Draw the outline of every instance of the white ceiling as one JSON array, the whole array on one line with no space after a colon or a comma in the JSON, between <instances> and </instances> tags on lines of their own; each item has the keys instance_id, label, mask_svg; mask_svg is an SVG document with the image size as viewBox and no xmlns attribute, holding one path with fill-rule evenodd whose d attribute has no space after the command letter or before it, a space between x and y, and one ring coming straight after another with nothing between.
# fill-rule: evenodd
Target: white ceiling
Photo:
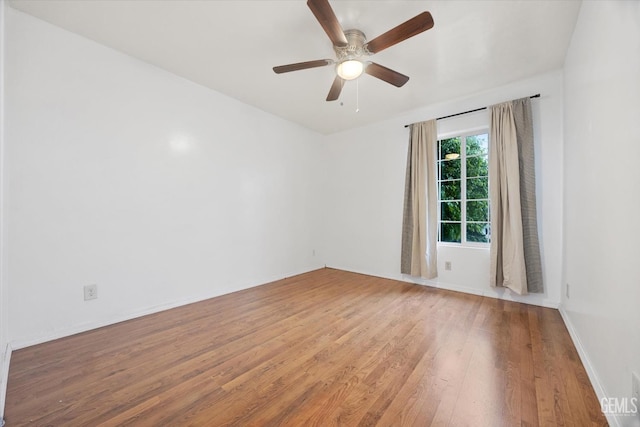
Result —
<instances>
[{"instance_id":1,"label":"white ceiling","mask_svg":"<svg viewBox=\"0 0 640 427\"><path fill-rule=\"evenodd\" d=\"M538 74L561 68L580 7L580 1L543 0L453 1L374 1L330 0L343 29L356 28L362 30L370 40L423 11L430 10L435 22L434 28L373 56L371 60L407 75L411 78L403 88L397 88L367 75L346 84L338 102L325 102L335 71L331 66L277 75L272 71L272 66L334 57L331 43L303 0L267 1L141 0L11 0L11 6L261 109L325 134L359 126L397 115L427 105L489 89ZM355 112L356 86L359 86L359 113Z\"/></svg>"}]
</instances>

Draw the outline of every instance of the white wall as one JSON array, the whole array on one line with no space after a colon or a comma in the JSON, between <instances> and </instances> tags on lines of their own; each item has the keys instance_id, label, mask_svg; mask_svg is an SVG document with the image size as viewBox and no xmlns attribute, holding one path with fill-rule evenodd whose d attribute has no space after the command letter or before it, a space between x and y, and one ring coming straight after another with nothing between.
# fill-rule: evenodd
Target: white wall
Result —
<instances>
[{"instance_id":1,"label":"white wall","mask_svg":"<svg viewBox=\"0 0 640 427\"><path fill-rule=\"evenodd\" d=\"M545 294L518 297L507 290L497 290L489 287L489 249L439 247L438 256L439 279L428 284L483 295L557 307L560 301L561 286L562 220L562 72L558 71L529 80L516 83L467 98L430 106L384 122L333 135L327 138L328 158L326 183L328 211L324 225L327 266L402 280L413 280L400 274L401 227L408 134L405 124L444 116L509 100L541 93L541 98L532 100L534 116L538 205L545 287ZM488 111L438 121L439 134L488 127ZM444 261L452 261L452 271L444 271Z\"/></svg>"},{"instance_id":2,"label":"white wall","mask_svg":"<svg viewBox=\"0 0 640 427\"><path fill-rule=\"evenodd\" d=\"M564 74L565 96L565 144L564 167L565 183L564 230L565 236L564 279L570 286L569 298L563 297L563 314L584 358L600 397L631 397L631 371L640 374L640 273L638 269L640 250L636 220L640 211L640 169L637 164L640 157L640 2L605 2L583 2L575 31L566 59ZM632 417L619 417L619 423L632 425Z\"/></svg>"},{"instance_id":3,"label":"white wall","mask_svg":"<svg viewBox=\"0 0 640 427\"><path fill-rule=\"evenodd\" d=\"M2 206L4 206L4 126L4 100L5 96L4 85L5 29L5 12L6 4L4 0L0 0L0 421L4 417L4 407L10 357L11 352L8 346L8 295L7 282L5 279L5 258L4 237L6 232L4 226L4 218Z\"/></svg>"},{"instance_id":4,"label":"white wall","mask_svg":"<svg viewBox=\"0 0 640 427\"><path fill-rule=\"evenodd\" d=\"M9 8L7 12L5 217L7 228L10 340L18 347L164 308L229 292L321 267L317 229L321 201L316 160L322 136ZM83 301L83 285L98 284L98 300Z\"/></svg>"}]
</instances>

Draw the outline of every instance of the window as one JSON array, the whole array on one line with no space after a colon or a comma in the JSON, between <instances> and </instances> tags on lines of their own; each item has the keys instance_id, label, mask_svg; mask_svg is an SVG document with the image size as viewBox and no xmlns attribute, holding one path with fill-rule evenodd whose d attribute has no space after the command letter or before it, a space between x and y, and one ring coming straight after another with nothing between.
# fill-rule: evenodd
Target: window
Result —
<instances>
[{"instance_id":1,"label":"window","mask_svg":"<svg viewBox=\"0 0 640 427\"><path fill-rule=\"evenodd\" d=\"M490 243L489 187L488 176L488 133L471 133L444 139L438 141L438 209L439 242L446 242L467 244Z\"/></svg>"}]
</instances>

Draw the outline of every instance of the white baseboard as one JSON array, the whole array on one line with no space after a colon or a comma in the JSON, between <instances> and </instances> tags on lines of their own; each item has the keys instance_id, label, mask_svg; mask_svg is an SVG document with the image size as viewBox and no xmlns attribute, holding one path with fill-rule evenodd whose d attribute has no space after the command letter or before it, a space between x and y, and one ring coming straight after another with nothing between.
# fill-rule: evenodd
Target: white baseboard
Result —
<instances>
[{"instance_id":1,"label":"white baseboard","mask_svg":"<svg viewBox=\"0 0 640 427\"><path fill-rule=\"evenodd\" d=\"M8 380L9 370L10 361L12 353L12 346L8 343L2 355L1 363L0 382L0 425L4 425L3 421L4 419L4 412L6 397Z\"/></svg>"},{"instance_id":2,"label":"white baseboard","mask_svg":"<svg viewBox=\"0 0 640 427\"><path fill-rule=\"evenodd\" d=\"M202 301L219 296L239 291L264 284L323 268L322 265L299 271L292 271L281 275L268 277L261 279L239 284L222 292L213 292L144 308L126 313L118 314L101 319L97 319L87 322L45 332L40 335L26 339L11 340L11 347L16 350L69 336L133 319L147 315L182 306Z\"/></svg>"},{"instance_id":3,"label":"white baseboard","mask_svg":"<svg viewBox=\"0 0 640 427\"><path fill-rule=\"evenodd\" d=\"M576 348L581 361L585 369L599 401L608 396L600 381L595 369L585 349L582 344L580 339L568 313L565 311L563 306L561 304L559 311L572 340ZM610 426L621 427L623 425L619 419L613 414L605 414L605 415Z\"/></svg>"},{"instance_id":4,"label":"white baseboard","mask_svg":"<svg viewBox=\"0 0 640 427\"><path fill-rule=\"evenodd\" d=\"M509 290L505 289L504 291L488 288L484 290L429 280L404 275L392 276L384 275L336 266L327 266L327 267L345 271L393 280L396 280L426 286L470 294L509 301L557 309L560 305L560 301L551 300L543 297L537 294L531 294L524 296L518 296Z\"/></svg>"}]
</instances>

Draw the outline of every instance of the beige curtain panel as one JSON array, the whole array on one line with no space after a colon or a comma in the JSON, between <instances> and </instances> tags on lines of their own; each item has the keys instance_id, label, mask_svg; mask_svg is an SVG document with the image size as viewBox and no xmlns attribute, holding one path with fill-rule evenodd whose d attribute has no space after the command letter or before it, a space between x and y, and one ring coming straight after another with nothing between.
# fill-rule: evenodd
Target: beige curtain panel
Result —
<instances>
[{"instance_id":1,"label":"beige curtain panel","mask_svg":"<svg viewBox=\"0 0 640 427\"><path fill-rule=\"evenodd\" d=\"M489 166L491 215L490 280L492 286L507 287L519 294L538 293L543 292L542 273L537 226L535 191L535 177L532 116L529 97L491 107Z\"/></svg>"},{"instance_id":2,"label":"beige curtain panel","mask_svg":"<svg viewBox=\"0 0 640 427\"><path fill-rule=\"evenodd\" d=\"M437 277L437 203L436 166L437 130L436 119L413 124L410 127L410 137L407 162L404 205L401 260L401 273L413 276L429 279Z\"/></svg>"}]
</instances>

